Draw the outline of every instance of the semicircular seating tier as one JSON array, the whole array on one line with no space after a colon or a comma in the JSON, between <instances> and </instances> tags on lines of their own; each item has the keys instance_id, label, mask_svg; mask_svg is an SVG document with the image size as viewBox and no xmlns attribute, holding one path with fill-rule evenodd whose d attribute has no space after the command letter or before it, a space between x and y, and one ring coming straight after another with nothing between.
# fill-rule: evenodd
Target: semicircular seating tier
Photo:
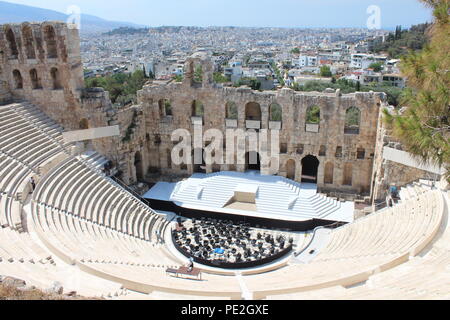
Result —
<instances>
[{"instance_id":1,"label":"semicircular seating tier","mask_svg":"<svg viewBox=\"0 0 450 320\"><path fill-rule=\"evenodd\" d=\"M167 230L168 221L143 204L131 194L123 189L112 180L85 163L102 163L102 157L96 153L92 153L89 157L81 161L80 157L71 157L52 170L42 179L33 195L32 205L33 219L37 232L45 243L67 261L74 261L151 266L175 266L180 262L171 257L161 245L156 245L155 233L157 229L162 236Z\"/></svg>"},{"instance_id":2,"label":"semicircular seating tier","mask_svg":"<svg viewBox=\"0 0 450 320\"><path fill-rule=\"evenodd\" d=\"M21 218L20 214L23 201L29 191L29 181L30 177L38 175L42 166L53 159L68 152L70 144L65 144L61 134L63 129L34 106L26 102L0 106L0 212L0 225L21 229Z\"/></svg>"}]
</instances>

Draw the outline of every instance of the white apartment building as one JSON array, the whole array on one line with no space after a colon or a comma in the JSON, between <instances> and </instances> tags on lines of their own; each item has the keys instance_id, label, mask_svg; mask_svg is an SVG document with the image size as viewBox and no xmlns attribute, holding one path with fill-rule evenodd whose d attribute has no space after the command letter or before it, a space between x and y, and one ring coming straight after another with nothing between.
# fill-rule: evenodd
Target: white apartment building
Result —
<instances>
[{"instance_id":1,"label":"white apartment building","mask_svg":"<svg viewBox=\"0 0 450 320\"><path fill-rule=\"evenodd\" d=\"M293 62L294 66L299 67L310 67L317 66L318 61L318 57L316 56L301 55L298 59L293 59Z\"/></svg>"},{"instance_id":2,"label":"white apartment building","mask_svg":"<svg viewBox=\"0 0 450 320\"><path fill-rule=\"evenodd\" d=\"M378 62L384 65L387 61L387 57L385 56L377 56L370 54L355 53L351 55L351 57L350 68L357 69L366 69L373 63L378 63Z\"/></svg>"}]
</instances>

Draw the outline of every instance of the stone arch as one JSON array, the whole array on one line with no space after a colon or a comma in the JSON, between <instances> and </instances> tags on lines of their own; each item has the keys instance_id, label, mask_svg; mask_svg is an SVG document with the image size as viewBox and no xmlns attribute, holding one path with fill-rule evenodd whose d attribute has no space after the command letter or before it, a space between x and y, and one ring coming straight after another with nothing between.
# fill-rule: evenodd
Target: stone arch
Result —
<instances>
[{"instance_id":1,"label":"stone arch","mask_svg":"<svg viewBox=\"0 0 450 320\"><path fill-rule=\"evenodd\" d=\"M22 28L22 36L25 49L26 57L29 59L34 59L36 58L36 54L34 46L34 40L32 28L28 25L24 25Z\"/></svg>"},{"instance_id":2,"label":"stone arch","mask_svg":"<svg viewBox=\"0 0 450 320\"><path fill-rule=\"evenodd\" d=\"M201 117L205 116L204 115L204 106L202 102L198 100L194 100L192 103L191 108L192 112L192 116Z\"/></svg>"},{"instance_id":3,"label":"stone arch","mask_svg":"<svg viewBox=\"0 0 450 320\"><path fill-rule=\"evenodd\" d=\"M237 104L231 101L228 101L226 104L226 118L229 119L238 119L238 110L236 105Z\"/></svg>"},{"instance_id":4,"label":"stone arch","mask_svg":"<svg viewBox=\"0 0 450 320\"><path fill-rule=\"evenodd\" d=\"M296 170L296 164L295 160L291 159L289 159L286 163L286 171L287 175L286 176L288 179L295 180Z\"/></svg>"},{"instance_id":5,"label":"stone arch","mask_svg":"<svg viewBox=\"0 0 450 320\"><path fill-rule=\"evenodd\" d=\"M246 104L245 111L246 120L250 120L261 121L262 115L261 108L260 104L259 104L255 102L250 102Z\"/></svg>"},{"instance_id":6,"label":"stone arch","mask_svg":"<svg viewBox=\"0 0 450 320\"><path fill-rule=\"evenodd\" d=\"M13 74L14 86L15 89L23 89L23 79L21 74L19 70L15 69L17 70L13 70Z\"/></svg>"},{"instance_id":7,"label":"stone arch","mask_svg":"<svg viewBox=\"0 0 450 320\"><path fill-rule=\"evenodd\" d=\"M344 164L343 177L343 185L350 186L352 185L353 175L353 167L352 163L346 163Z\"/></svg>"},{"instance_id":8,"label":"stone arch","mask_svg":"<svg viewBox=\"0 0 450 320\"><path fill-rule=\"evenodd\" d=\"M361 112L359 108L355 107L351 107L346 110L345 124L344 131L345 134L359 134L360 130Z\"/></svg>"},{"instance_id":9,"label":"stone arch","mask_svg":"<svg viewBox=\"0 0 450 320\"><path fill-rule=\"evenodd\" d=\"M84 130L89 129L89 123L88 119L84 118L82 118L79 123L79 128L80 130Z\"/></svg>"},{"instance_id":10,"label":"stone arch","mask_svg":"<svg viewBox=\"0 0 450 320\"><path fill-rule=\"evenodd\" d=\"M272 103L269 107L269 120L272 121L282 121L282 107L277 103Z\"/></svg>"},{"instance_id":11,"label":"stone arch","mask_svg":"<svg viewBox=\"0 0 450 320\"><path fill-rule=\"evenodd\" d=\"M6 38L10 52L10 57L14 59L17 59L18 55L18 49L15 35L12 29L11 28L7 28L6 33Z\"/></svg>"},{"instance_id":12,"label":"stone arch","mask_svg":"<svg viewBox=\"0 0 450 320\"><path fill-rule=\"evenodd\" d=\"M60 74L59 70L55 67L53 67L52 69L51 67L50 73L52 81L52 88L55 90L62 89Z\"/></svg>"},{"instance_id":13,"label":"stone arch","mask_svg":"<svg viewBox=\"0 0 450 320\"><path fill-rule=\"evenodd\" d=\"M34 68L30 70L30 77L32 88L33 89L42 89L41 81L38 74L36 68L35 70Z\"/></svg>"},{"instance_id":14,"label":"stone arch","mask_svg":"<svg viewBox=\"0 0 450 320\"><path fill-rule=\"evenodd\" d=\"M57 58L58 54L57 53L57 46L56 35L54 27L50 25L48 25L44 27L44 39L46 44L47 50L47 57L50 58Z\"/></svg>"},{"instance_id":15,"label":"stone arch","mask_svg":"<svg viewBox=\"0 0 450 320\"><path fill-rule=\"evenodd\" d=\"M331 162L327 162L325 165L324 179L324 183L327 184L333 184L334 180L334 164Z\"/></svg>"},{"instance_id":16,"label":"stone arch","mask_svg":"<svg viewBox=\"0 0 450 320\"><path fill-rule=\"evenodd\" d=\"M302 182L308 182L317 183L318 170L320 162L317 157L310 155L308 155L302 159Z\"/></svg>"},{"instance_id":17,"label":"stone arch","mask_svg":"<svg viewBox=\"0 0 450 320\"><path fill-rule=\"evenodd\" d=\"M143 181L145 172L144 171L144 167L142 157L142 155L140 151L135 152L134 163L135 168L136 176L137 181Z\"/></svg>"}]
</instances>

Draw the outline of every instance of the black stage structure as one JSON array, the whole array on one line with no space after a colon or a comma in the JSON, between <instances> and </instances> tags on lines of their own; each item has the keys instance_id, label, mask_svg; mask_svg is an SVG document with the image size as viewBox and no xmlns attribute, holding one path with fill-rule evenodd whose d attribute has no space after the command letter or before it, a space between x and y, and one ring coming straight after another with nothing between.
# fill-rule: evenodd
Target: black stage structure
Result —
<instances>
[{"instance_id":1,"label":"black stage structure","mask_svg":"<svg viewBox=\"0 0 450 320\"><path fill-rule=\"evenodd\" d=\"M335 228L347 224L346 222L320 219L312 219L301 221L294 221L282 220L274 218L258 217L235 214L212 211L201 210L182 207L171 201L152 199L145 199L145 201L152 209L157 210L171 212L183 217L190 218L199 219L203 217L214 219L226 220L230 220L236 223L244 222L250 224L251 226L269 229L278 229L290 231L311 231L318 227L324 227Z\"/></svg>"}]
</instances>

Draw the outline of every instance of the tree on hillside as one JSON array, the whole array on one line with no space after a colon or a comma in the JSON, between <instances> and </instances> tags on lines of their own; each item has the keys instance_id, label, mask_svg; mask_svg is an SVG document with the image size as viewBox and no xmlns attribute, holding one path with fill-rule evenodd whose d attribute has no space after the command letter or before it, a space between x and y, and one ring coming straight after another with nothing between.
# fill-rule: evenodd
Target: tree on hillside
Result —
<instances>
[{"instance_id":1,"label":"tree on hillside","mask_svg":"<svg viewBox=\"0 0 450 320\"><path fill-rule=\"evenodd\" d=\"M320 68L320 75L323 77L332 77L332 73L330 67L326 65L325 65Z\"/></svg>"},{"instance_id":2,"label":"tree on hillside","mask_svg":"<svg viewBox=\"0 0 450 320\"><path fill-rule=\"evenodd\" d=\"M376 72L380 72L382 69L382 64L378 62L379 63L373 63L369 65L369 68L373 69L375 73Z\"/></svg>"},{"instance_id":3,"label":"tree on hillside","mask_svg":"<svg viewBox=\"0 0 450 320\"><path fill-rule=\"evenodd\" d=\"M394 135L402 142L408 151L424 162L431 162L446 169L446 177L450 181L450 81L450 45L449 0L421 0L434 9L435 21L430 31L431 39L429 44L420 52L411 53L403 59L401 66L402 73L408 78L409 88L403 96L402 104L408 107L402 114L398 111L391 114L385 109L384 113L386 122L393 131Z\"/></svg>"}]
</instances>

